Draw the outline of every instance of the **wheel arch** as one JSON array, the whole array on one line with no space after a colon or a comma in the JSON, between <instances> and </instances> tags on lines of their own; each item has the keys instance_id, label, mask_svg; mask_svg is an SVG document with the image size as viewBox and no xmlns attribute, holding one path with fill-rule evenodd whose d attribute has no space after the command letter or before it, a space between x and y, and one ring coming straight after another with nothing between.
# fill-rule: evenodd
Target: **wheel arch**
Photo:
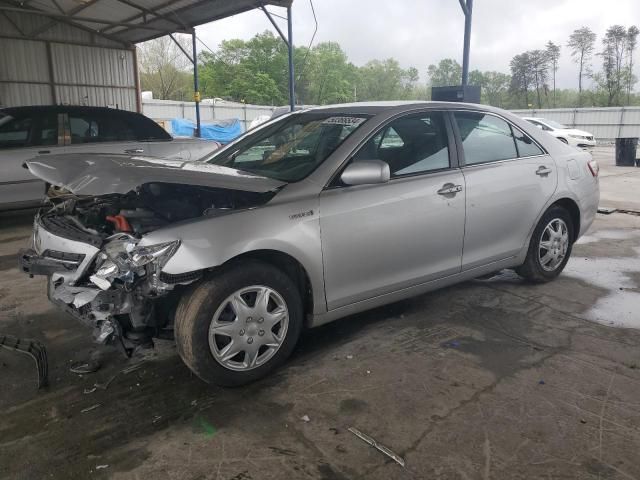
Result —
<instances>
[{"instance_id":1,"label":"wheel arch","mask_svg":"<svg viewBox=\"0 0 640 480\"><path fill-rule=\"evenodd\" d=\"M314 312L314 307L313 286L309 274L302 263L290 254L278 250L268 249L260 249L244 252L228 260L219 267L222 267L245 260L258 260L269 264L283 271L296 284L303 302L303 307L306 318Z\"/></svg>"},{"instance_id":2,"label":"wheel arch","mask_svg":"<svg viewBox=\"0 0 640 480\"><path fill-rule=\"evenodd\" d=\"M578 238L581 226L581 219L580 210L578 205L573 199L566 197L554 201L553 205L552 203L547 210L555 206L558 206L567 210L571 218L573 225L573 235L572 242L575 242Z\"/></svg>"}]
</instances>

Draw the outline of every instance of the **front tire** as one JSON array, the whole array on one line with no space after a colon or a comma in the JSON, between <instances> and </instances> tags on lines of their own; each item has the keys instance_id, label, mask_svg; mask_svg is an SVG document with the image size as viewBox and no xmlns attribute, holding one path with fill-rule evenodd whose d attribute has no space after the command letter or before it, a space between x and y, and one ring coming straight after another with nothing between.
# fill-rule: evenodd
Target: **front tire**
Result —
<instances>
[{"instance_id":1,"label":"front tire","mask_svg":"<svg viewBox=\"0 0 640 480\"><path fill-rule=\"evenodd\" d=\"M183 296L177 308L175 322L175 335L178 352L187 366L204 381L223 386L240 386L260 379L282 364L291 354L300 336L303 325L303 308L299 291L289 276L267 263L252 260L233 263L200 284Z\"/></svg>"},{"instance_id":2,"label":"front tire","mask_svg":"<svg viewBox=\"0 0 640 480\"><path fill-rule=\"evenodd\" d=\"M564 208L557 206L552 206L541 218L533 233L525 261L516 271L519 275L530 281L537 283L544 283L553 280L561 273L569 259L572 249L573 240L575 236L573 223L569 214Z\"/></svg>"}]
</instances>

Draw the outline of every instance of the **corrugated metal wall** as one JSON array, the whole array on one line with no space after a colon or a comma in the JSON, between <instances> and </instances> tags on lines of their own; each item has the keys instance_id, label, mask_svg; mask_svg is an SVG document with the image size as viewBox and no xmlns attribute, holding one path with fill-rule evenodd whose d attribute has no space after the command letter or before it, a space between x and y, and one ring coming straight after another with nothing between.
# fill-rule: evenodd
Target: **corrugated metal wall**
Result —
<instances>
[{"instance_id":1,"label":"corrugated metal wall","mask_svg":"<svg viewBox=\"0 0 640 480\"><path fill-rule=\"evenodd\" d=\"M137 109L137 86L135 56L133 50L117 43L71 26L59 24L38 16L12 12L0 16L0 106L36 105L41 104L65 104L99 106L110 106L133 111Z\"/></svg>"},{"instance_id":2,"label":"corrugated metal wall","mask_svg":"<svg viewBox=\"0 0 640 480\"><path fill-rule=\"evenodd\" d=\"M201 123L211 122L213 120L238 119L242 122L246 130L253 119L261 115L271 115L276 107L245 104L232 102L225 102L216 104L200 103ZM195 103L163 100L148 100L142 99L142 112L147 116L155 120L169 120L173 118L184 118L195 121Z\"/></svg>"},{"instance_id":3,"label":"corrugated metal wall","mask_svg":"<svg viewBox=\"0 0 640 480\"><path fill-rule=\"evenodd\" d=\"M593 108L516 110L512 112L522 116L541 117L551 119L571 127L591 132L598 140L609 140L630 137L640 138L640 107L613 107L609 108Z\"/></svg>"}]
</instances>

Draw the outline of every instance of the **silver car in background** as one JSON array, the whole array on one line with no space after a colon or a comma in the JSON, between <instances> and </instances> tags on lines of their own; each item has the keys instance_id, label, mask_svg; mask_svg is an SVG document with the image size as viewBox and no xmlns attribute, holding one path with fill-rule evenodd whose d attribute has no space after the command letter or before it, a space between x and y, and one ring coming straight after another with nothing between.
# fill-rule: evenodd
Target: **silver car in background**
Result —
<instances>
[{"instance_id":1,"label":"silver car in background","mask_svg":"<svg viewBox=\"0 0 640 480\"><path fill-rule=\"evenodd\" d=\"M175 139L154 121L139 113L103 107L71 106L27 106L0 109L0 211L37 206L42 202L47 187L43 181L35 177L22 167L25 161L40 155L82 153L116 153L143 154L169 158L196 159L212 152L220 146L217 142L191 138Z\"/></svg>"},{"instance_id":2,"label":"silver car in background","mask_svg":"<svg viewBox=\"0 0 640 480\"><path fill-rule=\"evenodd\" d=\"M24 272L48 277L49 298L93 328L100 343L117 340L128 351L156 336L174 336L184 362L204 381L229 386L255 381L283 363L293 350L303 329L509 267L532 282L547 282L558 276L568 261L573 244L593 223L599 199L598 167L589 154L564 145L517 116L495 108L459 103L410 103L384 102L329 106L296 112L271 120L199 162L168 161L146 156L101 155L53 156L27 162L31 173L69 192L41 211L35 221L32 247L20 252Z\"/></svg>"}]
</instances>

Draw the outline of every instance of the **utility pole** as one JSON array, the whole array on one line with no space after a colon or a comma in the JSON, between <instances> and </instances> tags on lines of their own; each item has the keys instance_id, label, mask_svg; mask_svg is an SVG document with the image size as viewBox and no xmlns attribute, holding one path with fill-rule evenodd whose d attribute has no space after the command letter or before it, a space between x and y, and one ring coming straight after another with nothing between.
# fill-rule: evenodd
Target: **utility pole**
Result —
<instances>
[{"instance_id":1,"label":"utility pole","mask_svg":"<svg viewBox=\"0 0 640 480\"><path fill-rule=\"evenodd\" d=\"M473 0L458 0L465 16L464 46L463 54L462 77L462 85L463 87L468 85L469 75L469 63L470 41L472 18Z\"/></svg>"},{"instance_id":2,"label":"utility pole","mask_svg":"<svg viewBox=\"0 0 640 480\"><path fill-rule=\"evenodd\" d=\"M290 110L292 113L295 109L295 91L294 68L294 64L293 60L294 51L292 35L292 9L290 5L287 9L287 34L288 61L289 77L289 94Z\"/></svg>"},{"instance_id":3,"label":"utility pole","mask_svg":"<svg viewBox=\"0 0 640 480\"><path fill-rule=\"evenodd\" d=\"M201 127L200 108L200 104L199 77L198 72L197 49L196 40L197 40L195 27L192 31L192 56L194 79L194 96L195 106L196 122L195 137L201 137Z\"/></svg>"}]
</instances>

